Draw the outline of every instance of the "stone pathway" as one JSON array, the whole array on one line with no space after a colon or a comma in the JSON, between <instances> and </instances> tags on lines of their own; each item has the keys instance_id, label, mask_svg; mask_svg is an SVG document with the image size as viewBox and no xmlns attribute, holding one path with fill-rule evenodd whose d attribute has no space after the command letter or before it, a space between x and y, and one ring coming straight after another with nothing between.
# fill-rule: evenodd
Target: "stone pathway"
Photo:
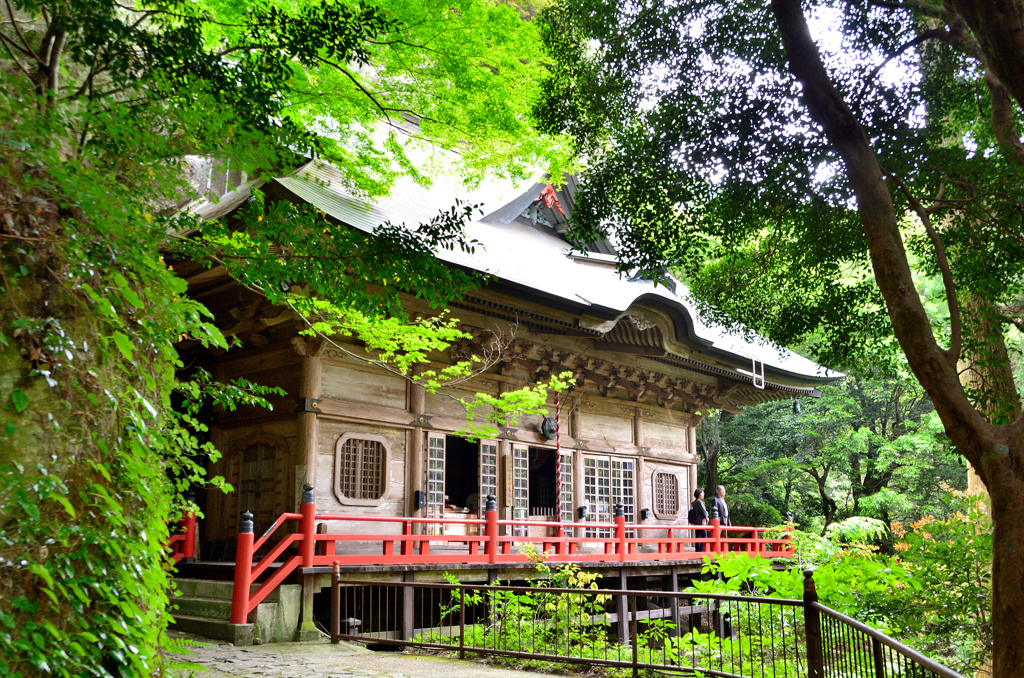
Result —
<instances>
[{"instance_id":1,"label":"stone pathway","mask_svg":"<svg viewBox=\"0 0 1024 678\"><path fill-rule=\"evenodd\" d=\"M175 672L181 678L324 678L522 678L527 672L490 666L470 660L463 661L424 655L415 655L392 652L371 652L359 646L345 643L331 645L328 641L301 643L277 643L248 647L236 647L216 641L193 638L206 644L200 647L190 648L191 656L176 655L176 659L188 663Z\"/></svg>"}]
</instances>

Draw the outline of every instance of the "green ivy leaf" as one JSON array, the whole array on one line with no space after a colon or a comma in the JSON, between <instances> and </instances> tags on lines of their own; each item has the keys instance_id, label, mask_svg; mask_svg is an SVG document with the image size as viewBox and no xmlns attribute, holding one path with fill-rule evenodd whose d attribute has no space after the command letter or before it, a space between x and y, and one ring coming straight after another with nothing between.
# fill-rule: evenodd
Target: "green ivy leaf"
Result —
<instances>
[{"instance_id":1,"label":"green ivy leaf","mask_svg":"<svg viewBox=\"0 0 1024 678\"><path fill-rule=\"evenodd\" d=\"M55 492L49 492L48 498L58 502L63 506L72 519L76 518L76 514L69 500L63 496Z\"/></svg>"},{"instance_id":2,"label":"green ivy leaf","mask_svg":"<svg viewBox=\"0 0 1024 678\"><path fill-rule=\"evenodd\" d=\"M23 412L28 406L30 402L28 396L19 389L15 388L11 396L11 399L16 411L19 413Z\"/></svg>"},{"instance_id":3,"label":"green ivy leaf","mask_svg":"<svg viewBox=\"0 0 1024 678\"><path fill-rule=\"evenodd\" d=\"M133 361L133 347L131 341L128 336L120 332L115 332L112 337L117 347L128 362L129 361Z\"/></svg>"}]
</instances>

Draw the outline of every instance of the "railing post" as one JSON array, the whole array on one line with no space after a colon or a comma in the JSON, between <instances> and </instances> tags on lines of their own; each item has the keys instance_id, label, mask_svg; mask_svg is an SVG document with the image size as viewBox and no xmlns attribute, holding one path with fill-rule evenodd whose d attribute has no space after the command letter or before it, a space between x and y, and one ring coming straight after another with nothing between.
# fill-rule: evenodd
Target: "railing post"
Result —
<instances>
[{"instance_id":1,"label":"railing post","mask_svg":"<svg viewBox=\"0 0 1024 678\"><path fill-rule=\"evenodd\" d=\"M184 517L185 537L184 545L182 551L183 559L187 561L194 560L195 554L195 548L197 520L195 510L190 508ZM185 494L185 499L190 505L194 504L194 493L190 491Z\"/></svg>"},{"instance_id":2,"label":"railing post","mask_svg":"<svg viewBox=\"0 0 1024 678\"><path fill-rule=\"evenodd\" d=\"M803 607L804 611L807 657L808 678L823 678L824 673L820 621L820 613L814 605L818 600L812 570L808 569L803 571L804 577Z\"/></svg>"},{"instance_id":3,"label":"railing post","mask_svg":"<svg viewBox=\"0 0 1024 678\"><path fill-rule=\"evenodd\" d=\"M714 553L720 553L722 545L721 540L721 535L720 520L716 517L709 520L709 525L711 534L709 535L714 541L710 545L710 551Z\"/></svg>"},{"instance_id":4,"label":"railing post","mask_svg":"<svg viewBox=\"0 0 1024 678\"><path fill-rule=\"evenodd\" d=\"M252 561L254 538L254 527L251 513L244 512L238 528L234 580L231 615L230 620L231 624L245 624L247 620L249 596L252 576Z\"/></svg>"},{"instance_id":5,"label":"railing post","mask_svg":"<svg viewBox=\"0 0 1024 678\"><path fill-rule=\"evenodd\" d=\"M460 603L459 619L460 629L460 659L465 660L465 586L459 587Z\"/></svg>"},{"instance_id":6,"label":"railing post","mask_svg":"<svg viewBox=\"0 0 1024 678\"><path fill-rule=\"evenodd\" d=\"M401 546L401 555L406 556L410 554L410 550L412 546L412 542L403 539ZM403 536L407 537L412 535L412 522L406 520L403 524Z\"/></svg>"},{"instance_id":7,"label":"railing post","mask_svg":"<svg viewBox=\"0 0 1024 678\"><path fill-rule=\"evenodd\" d=\"M498 520L495 494L488 494L485 507L485 517L486 521L485 532L487 539L486 550L489 563L496 563L498 554Z\"/></svg>"},{"instance_id":8,"label":"railing post","mask_svg":"<svg viewBox=\"0 0 1024 678\"><path fill-rule=\"evenodd\" d=\"M872 638L872 651L874 664L875 678L886 678L885 666L881 641L876 638Z\"/></svg>"},{"instance_id":9,"label":"railing post","mask_svg":"<svg viewBox=\"0 0 1024 678\"><path fill-rule=\"evenodd\" d=\"M625 532L625 525L624 508L622 504L616 504L614 508L614 519L616 526L615 530L616 546L620 562L626 561L627 547Z\"/></svg>"},{"instance_id":10,"label":"railing post","mask_svg":"<svg viewBox=\"0 0 1024 678\"><path fill-rule=\"evenodd\" d=\"M304 536L299 546L299 554L302 559L302 567L308 568L313 566L315 542L315 502L312 484L307 483L303 487L303 492L301 496L300 511L301 516L300 523L300 532Z\"/></svg>"},{"instance_id":11,"label":"railing post","mask_svg":"<svg viewBox=\"0 0 1024 678\"><path fill-rule=\"evenodd\" d=\"M632 657L632 674L633 678L638 678L639 674L638 665L638 632L637 605L636 594L630 596L631 600L631 611L630 630Z\"/></svg>"},{"instance_id":12,"label":"railing post","mask_svg":"<svg viewBox=\"0 0 1024 678\"><path fill-rule=\"evenodd\" d=\"M336 562L332 566L331 589L331 643L336 644L340 643L341 608L340 581L340 564Z\"/></svg>"}]
</instances>

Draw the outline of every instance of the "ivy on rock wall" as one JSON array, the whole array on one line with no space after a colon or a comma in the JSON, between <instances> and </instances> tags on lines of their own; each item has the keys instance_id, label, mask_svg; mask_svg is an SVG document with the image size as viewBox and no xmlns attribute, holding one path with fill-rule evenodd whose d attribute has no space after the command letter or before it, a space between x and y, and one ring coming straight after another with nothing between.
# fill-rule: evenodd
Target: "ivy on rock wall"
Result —
<instances>
[{"instance_id":1,"label":"ivy on rock wall","mask_svg":"<svg viewBox=\"0 0 1024 678\"><path fill-rule=\"evenodd\" d=\"M461 334L454 319L408 319L397 302L397 291L416 294L439 306L479 280L445 267L433 256L438 247L471 247L461 232L474 207L457 205L426 224L382 224L371 238L327 221L313 209L265 204L257 192L232 224L201 222L179 210L198 196L186 181L185 156L214 158L251 177L287 171L315 156L335 163L351 190L385 194L402 173L428 184L429 176L410 162L409 144L461 145L460 170L471 179L491 171L523 177L537 165L557 169L566 155L560 139L528 132L540 59L536 30L510 8L487 0L439 4L418 2L317 3L46 1L14 0L0 8L0 384L0 676L141 676L161 673L170 581L167 526L185 511L184 489L204 483L230 491L221 479L205 477L203 459L217 457L196 414L202 406L268 405L269 390L246 382L216 383L203 371L184 372L175 345L187 338L213 349L231 349L206 307L192 299L167 263L184 257L225 268L242 284L298 311L311 334L357 334L384 367L403 373ZM421 120L420 133L400 138L386 130ZM432 387L469 369L425 377Z\"/></svg>"}]
</instances>

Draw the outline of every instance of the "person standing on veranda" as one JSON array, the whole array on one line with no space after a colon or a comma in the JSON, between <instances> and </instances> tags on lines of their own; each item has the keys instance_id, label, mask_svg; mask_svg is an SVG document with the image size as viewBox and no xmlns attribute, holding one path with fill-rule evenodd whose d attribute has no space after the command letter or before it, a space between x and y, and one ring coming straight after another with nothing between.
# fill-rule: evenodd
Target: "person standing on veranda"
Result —
<instances>
[{"instance_id":1,"label":"person standing on veranda","mask_svg":"<svg viewBox=\"0 0 1024 678\"><path fill-rule=\"evenodd\" d=\"M690 523L694 525L708 525L708 512L704 502L704 491L700 489L695 489L694 494L695 498L691 505L690 517ZM695 530L695 537L699 539L707 538L708 535L707 530ZM706 550L706 544L702 542L695 544L695 551L702 552Z\"/></svg>"}]
</instances>

